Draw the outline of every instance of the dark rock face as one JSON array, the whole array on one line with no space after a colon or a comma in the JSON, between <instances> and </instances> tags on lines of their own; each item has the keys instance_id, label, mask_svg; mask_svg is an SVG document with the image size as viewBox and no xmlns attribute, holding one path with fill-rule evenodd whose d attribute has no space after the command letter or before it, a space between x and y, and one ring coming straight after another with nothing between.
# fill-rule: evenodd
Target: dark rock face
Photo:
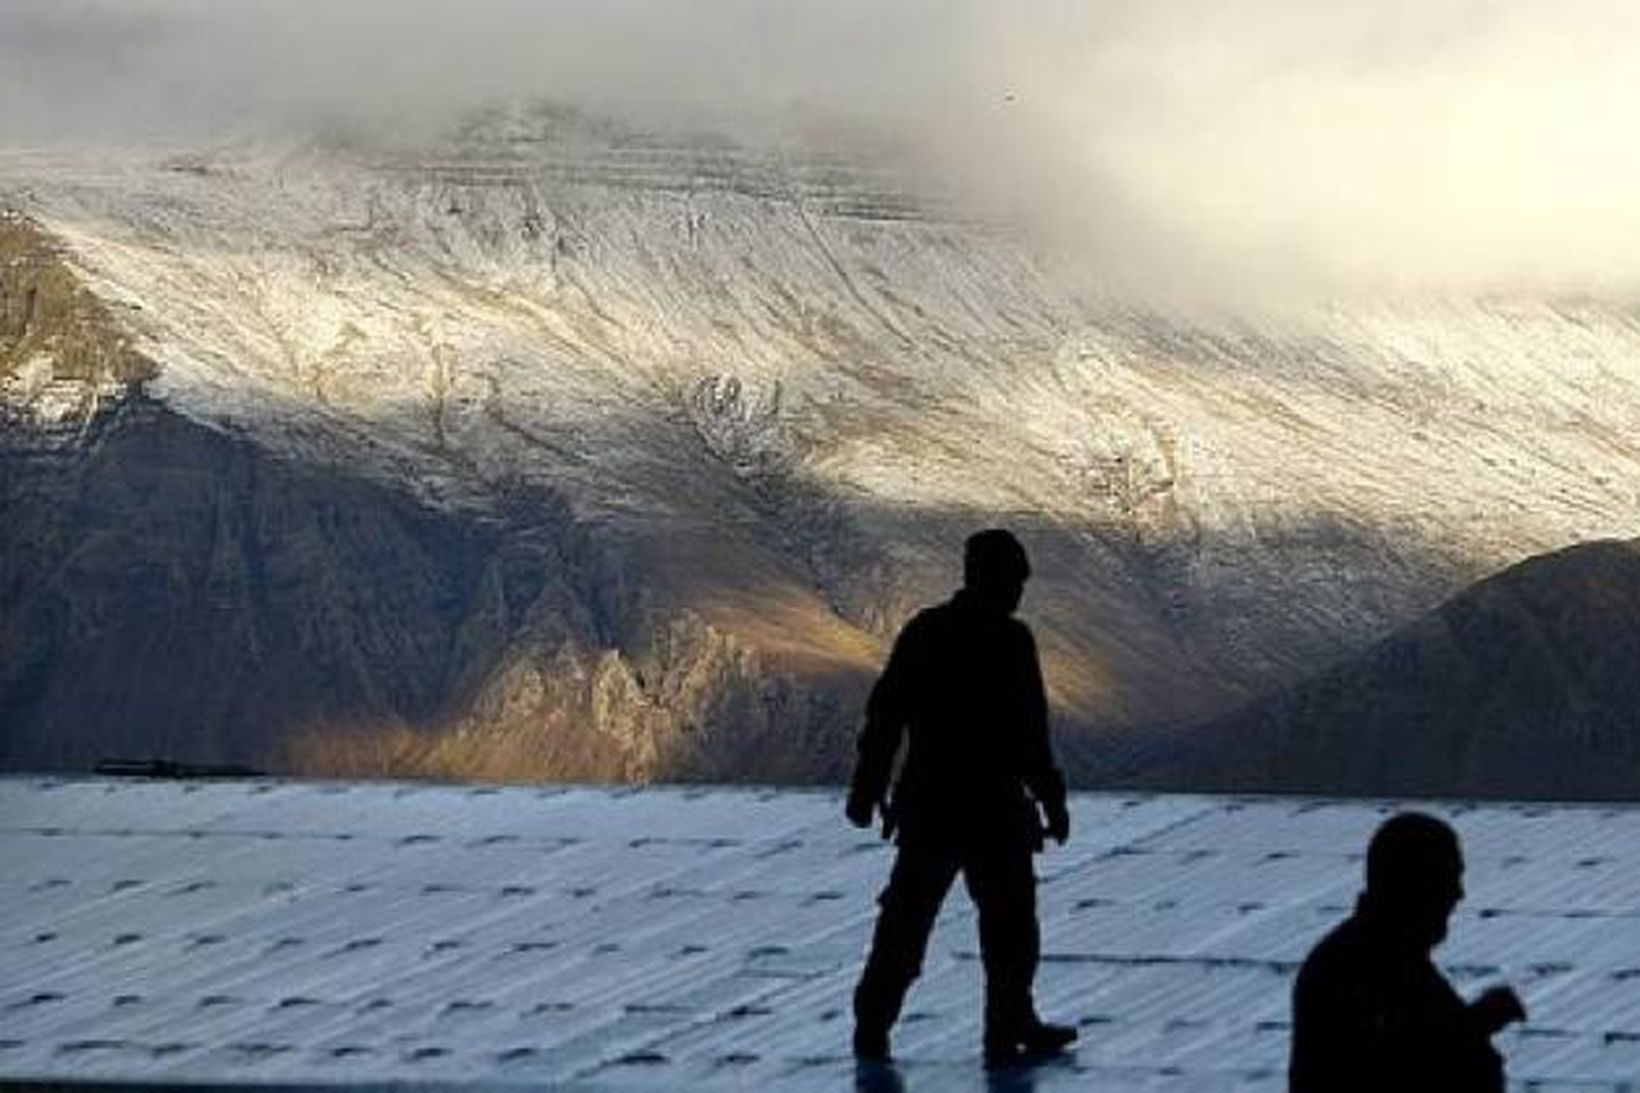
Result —
<instances>
[{"instance_id":1,"label":"dark rock face","mask_svg":"<svg viewBox=\"0 0 1640 1093\"><path fill-rule=\"evenodd\" d=\"M290 464L249 443L183 418L152 399L127 393L71 441L45 439L13 421L5 433L0 505L0 768L84 770L108 755L152 755L310 773L579 778L692 777L801 780L837 775L848 743L837 732L850 681L817 688L766 666L731 638L686 615L661 616L623 575L623 563L549 496L518 497L500 516L437 512L410 495L333 469Z\"/></svg>"},{"instance_id":2,"label":"dark rock face","mask_svg":"<svg viewBox=\"0 0 1640 1093\"><path fill-rule=\"evenodd\" d=\"M101 754L158 754L260 763L269 761L267 723L294 725L318 719L423 721L438 714L463 663L483 658L482 642L454 657L492 542L462 526L432 518L406 497L345 479L322 479L269 459L252 446L194 424L143 398L112 410L94 440L47 475L35 460L30 474L9 474L0 517L11 530L3 538L5 658L0 663L0 750L7 766L85 767Z\"/></svg>"},{"instance_id":3,"label":"dark rock face","mask_svg":"<svg viewBox=\"0 0 1640 1093\"><path fill-rule=\"evenodd\" d=\"M1471 587L1423 619L1314 679L1190 734L1177 758L1157 770L1159 782L1225 789L1381 795L1572 799L1634 799L1640 796L1640 541L1604 541L1585 544L1525 561Z\"/></svg>"}]
</instances>

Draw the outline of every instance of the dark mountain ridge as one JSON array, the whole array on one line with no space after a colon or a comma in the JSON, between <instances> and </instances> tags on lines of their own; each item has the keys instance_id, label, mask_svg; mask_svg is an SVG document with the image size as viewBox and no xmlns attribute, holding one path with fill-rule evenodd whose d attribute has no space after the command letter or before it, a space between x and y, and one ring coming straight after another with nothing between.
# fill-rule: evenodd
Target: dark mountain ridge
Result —
<instances>
[{"instance_id":1,"label":"dark mountain ridge","mask_svg":"<svg viewBox=\"0 0 1640 1093\"><path fill-rule=\"evenodd\" d=\"M1177 755L1157 767L1161 780L1206 789L1334 793L1358 796L1465 796L1514 799L1640 799L1640 540L1609 540L1581 544L1521 562L1459 593L1430 614L1313 678L1185 734Z\"/></svg>"}]
</instances>

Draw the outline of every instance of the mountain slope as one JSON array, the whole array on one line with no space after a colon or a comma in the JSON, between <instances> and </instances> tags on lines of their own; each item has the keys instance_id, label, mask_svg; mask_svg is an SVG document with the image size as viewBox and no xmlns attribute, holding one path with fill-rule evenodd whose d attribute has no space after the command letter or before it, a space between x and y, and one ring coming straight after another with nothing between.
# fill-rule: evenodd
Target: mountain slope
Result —
<instances>
[{"instance_id":1,"label":"mountain slope","mask_svg":"<svg viewBox=\"0 0 1640 1093\"><path fill-rule=\"evenodd\" d=\"M1629 313L1594 301L1447 301L1353 306L1256 324L1164 316L1078 295L1042 252L1002 226L972 221L901 173L850 163L612 133L551 111L496 112L434 150L242 149L187 156L0 156L0 193L19 250L48 255L97 306L102 336L141 362L141 376L74 368L63 346L90 336L44 338L18 265L1 277L8 323L1 388L8 474L6 618L51 586L67 605L23 638L36 666L0 694L10 739L82 734L91 744L53 752L11 750L13 765L100 750L113 710L129 710L136 740L159 727L116 672L73 673L75 603L93 586L123 590L97 610L140 627L145 608L115 566L97 583L77 571L70 546L98 528L81 503L114 468L140 462L154 482L210 477L192 526L155 522L127 551L198 589L207 577L179 562L190 538L244 499L223 450L311 485L266 508L269 542L330 506L374 531L313 539L328 563L293 567L317 662L359 645L315 636L327 628L485 633L411 670L437 697L350 702L289 717L220 714L196 739L254 741L250 756L285 769L620 777L832 777L845 767L860 696L897 625L954 585L962 536L989 522L1017 527L1038 565L1023 611L1039 633L1064 743L1085 780L1118 777L1170 728L1214 717L1370 643L1487 571L1573 541L1633 534L1640 469L1640 327ZM42 697L41 671L105 693L98 715ZM400 600L383 590L349 598L350 575L382 566L384 587L459 589ZM149 444L125 432L162 419L199 444ZM396 678L397 648L380 643L354 678ZM558 746L596 722L620 747ZM185 625L216 657L244 639ZM457 549L381 528L451 529ZM101 514L164 491L146 480ZM246 593L233 608L259 620L272 608ZM311 677L300 657L273 675Z\"/></svg>"},{"instance_id":2,"label":"mountain slope","mask_svg":"<svg viewBox=\"0 0 1640 1093\"><path fill-rule=\"evenodd\" d=\"M1195 751L1167 777L1190 784L1287 791L1324 788L1329 792L1422 796L1448 792L1485 797L1634 799L1640 787L1640 541L1591 542L1522 562L1463 591L1427 616L1315 679L1190 734Z\"/></svg>"}]
</instances>

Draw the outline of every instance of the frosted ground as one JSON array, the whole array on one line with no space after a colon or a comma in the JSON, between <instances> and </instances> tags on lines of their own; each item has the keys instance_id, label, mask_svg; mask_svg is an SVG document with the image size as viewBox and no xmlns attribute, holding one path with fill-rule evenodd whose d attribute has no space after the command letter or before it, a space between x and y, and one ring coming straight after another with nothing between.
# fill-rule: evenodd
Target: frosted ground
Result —
<instances>
[{"instance_id":1,"label":"frosted ground","mask_svg":"<svg viewBox=\"0 0 1640 1093\"><path fill-rule=\"evenodd\" d=\"M847 827L834 792L699 788L545 788L252 781L203 784L10 777L0 792L0 1079L359 1084L393 1082L633 1088L837 1089L855 1081L846 1004L890 854L880 840ZM979 971L971 912L959 897L949 904L896 1040L904 1089L1283 1090L1291 973L1309 945L1352 904L1365 840L1391 804L1293 799L1081 794L1073 799L1074 839L1039 859L1045 954L1038 988L1043 1011L1082 1028L1077 1052L1051 1067L987 1078L979 1062ZM1444 804L1467 845L1469 893L1439 958L1463 991L1506 979L1520 988L1532 1020L1501 1038L1518 1090L1617 1090L1640 1073L1640 811L1624 807Z\"/></svg>"}]
</instances>

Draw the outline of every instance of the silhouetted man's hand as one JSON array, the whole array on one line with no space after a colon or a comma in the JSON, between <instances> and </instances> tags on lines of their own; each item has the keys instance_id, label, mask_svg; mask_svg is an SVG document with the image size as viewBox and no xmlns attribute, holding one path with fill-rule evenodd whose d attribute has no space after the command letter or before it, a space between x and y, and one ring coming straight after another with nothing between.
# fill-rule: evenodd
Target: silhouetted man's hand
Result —
<instances>
[{"instance_id":1,"label":"silhouetted man's hand","mask_svg":"<svg viewBox=\"0 0 1640 1093\"><path fill-rule=\"evenodd\" d=\"M1509 986L1497 986L1489 989L1469 1005L1470 1011L1487 1036L1494 1035L1513 1023L1526 1020L1526 1011L1519 997Z\"/></svg>"},{"instance_id":2,"label":"silhouetted man's hand","mask_svg":"<svg viewBox=\"0 0 1640 1093\"><path fill-rule=\"evenodd\" d=\"M1065 843L1069 835L1070 821L1066 805L1063 799L1043 801L1042 805L1046 821L1046 834L1061 845Z\"/></svg>"},{"instance_id":3,"label":"silhouetted man's hand","mask_svg":"<svg viewBox=\"0 0 1640 1093\"><path fill-rule=\"evenodd\" d=\"M845 808L845 813L850 822L858 828L866 828L871 826L876 808L877 802L861 794L850 792Z\"/></svg>"}]
</instances>

